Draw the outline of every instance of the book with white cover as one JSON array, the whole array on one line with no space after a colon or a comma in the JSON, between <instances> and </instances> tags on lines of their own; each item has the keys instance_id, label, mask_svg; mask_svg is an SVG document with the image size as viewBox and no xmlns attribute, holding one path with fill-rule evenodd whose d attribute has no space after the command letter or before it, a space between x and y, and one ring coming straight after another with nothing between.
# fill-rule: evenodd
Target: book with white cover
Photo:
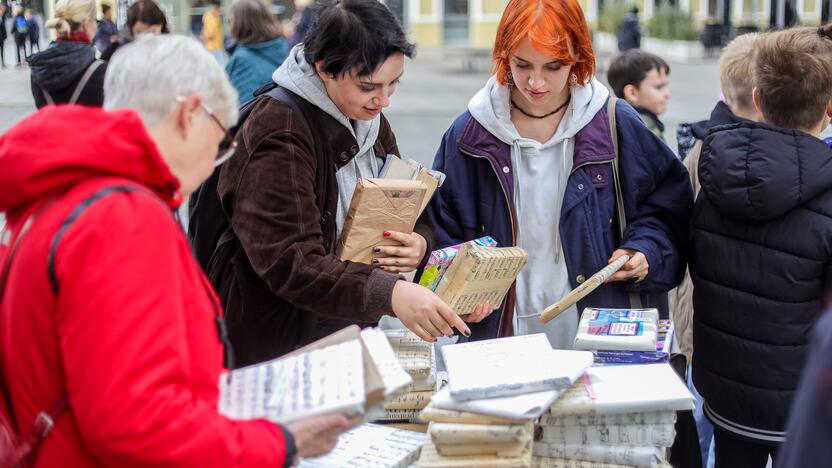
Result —
<instances>
[{"instance_id":1,"label":"book with white cover","mask_svg":"<svg viewBox=\"0 0 832 468\"><path fill-rule=\"evenodd\" d=\"M451 396L457 401L494 398L536 392L563 390L570 387L573 383L593 361L592 353L584 351L553 351L545 334L536 334L442 346L442 351L449 377L449 385Z\"/></svg>"},{"instance_id":2,"label":"book with white cover","mask_svg":"<svg viewBox=\"0 0 832 468\"><path fill-rule=\"evenodd\" d=\"M437 409L472 413L516 420L532 420L546 412L556 400L565 390L540 392L494 398L464 401L458 401L452 397L447 387L434 394L431 400L431 405Z\"/></svg>"},{"instance_id":3,"label":"book with white cover","mask_svg":"<svg viewBox=\"0 0 832 468\"><path fill-rule=\"evenodd\" d=\"M678 414L674 411L653 411L651 412L625 413L609 414L605 415L585 414L566 415L558 416L547 414L540 417L537 425L544 426L566 426L589 425L622 425L645 424L675 424Z\"/></svg>"},{"instance_id":4,"label":"book with white cover","mask_svg":"<svg viewBox=\"0 0 832 468\"><path fill-rule=\"evenodd\" d=\"M337 412L349 415L362 414L366 400L364 381L363 350L360 340L352 340L232 371L220 377L220 412L232 419L244 419L265 418L278 423L286 423L303 417Z\"/></svg>"},{"instance_id":5,"label":"book with white cover","mask_svg":"<svg viewBox=\"0 0 832 468\"><path fill-rule=\"evenodd\" d=\"M675 438L674 424L639 424L637 425L607 425L585 426L543 426L540 441L546 443L565 444L619 445L624 446L661 447L671 447Z\"/></svg>"},{"instance_id":6,"label":"book with white cover","mask_svg":"<svg viewBox=\"0 0 832 468\"><path fill-rule=\"evenodd\" d=\"M623 413L692 410L695 405L695 398L669 364L643 364L602 367L591 367L586 371L591 387L588 392L586 379L580 379L553 404L548 412L553 415L595 414L600 415Z\"/></svg>"},{"instance_id":7,"label":"book with white cover","mask_svg":"<svg viewBox=\"0 0 832 468\"><path fill-rule=\"evenodd\" d=\"M372 424L364 424L341 435L334 450L328 454L320 457L303 459L299 465L300 468L340 468L344 467L365 468L406 468L417 460L422 446L427 439L427 435L417 432L392 428L387 426Z\"/></svg>"},{"instance_id":8,"label":"book with white cover","mask_svg":"<svg viewBox=\"0 0 832 468\"><path fill-rule=\"evenodd\" d=\"M535 442L533 448L533 456L579 460L600 463L620 464L642 468L657 468L664 460L664 448L654 447L622 446L580 444L560 444Z\"/></svg>"},{"instance_id":9,"label":"book with white cover","mask_svg":"<svg viewBox=\"0 0 832 468\"><path fill-rule=\"evenodd\" d=\"M401 366L398 359L385 334L379 328L366 328L361 331L361 338L364 343L380 374L385 387L385 398L391 398L401 394L412 384L413 380L407 372Z\"/></svg>"}]
</instances>

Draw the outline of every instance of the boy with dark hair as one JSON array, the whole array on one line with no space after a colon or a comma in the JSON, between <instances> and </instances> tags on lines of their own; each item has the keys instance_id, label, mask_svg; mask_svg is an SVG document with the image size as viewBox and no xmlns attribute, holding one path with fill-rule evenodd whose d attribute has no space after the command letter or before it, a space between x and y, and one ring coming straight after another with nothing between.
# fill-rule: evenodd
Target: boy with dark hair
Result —
<instances>
[{"instance_id":1,"label":"boy with dark hair","mask_svg":"<svg viewBox=\"0 0 832 468\"><path fill-rule=\"evenodd\" d=\"M657 56L639 49L630 49L620 53L612 60L607 75L608 83L618 98L624 99L636 109L650 130L664 140L664 125L657 117L665 112L670 98L669 81L670 67L664 60Z\"/></svg>"},{"instance_id":2,"label":"boy with dark hair","mask_svg":"<svg viewBox=\"0 0 832 468\"><path fill-rule=\"evenodd\" d=\"M769 457L775 458L779 444L786 440L785 424L806 360L810 332L823 308L826 287L832 277L832 150L818 136L829 124L832 113L832 41L829 28L804 27L762 35L755 46L753 103L762 116L760 124L749 121L713 128L703 143L699 167L700 192L693 215L694 252L691 270L693 281L693 382L705 400L704 411L715 427L716 467L765 467Z\"/></svg>"}]
</instances>

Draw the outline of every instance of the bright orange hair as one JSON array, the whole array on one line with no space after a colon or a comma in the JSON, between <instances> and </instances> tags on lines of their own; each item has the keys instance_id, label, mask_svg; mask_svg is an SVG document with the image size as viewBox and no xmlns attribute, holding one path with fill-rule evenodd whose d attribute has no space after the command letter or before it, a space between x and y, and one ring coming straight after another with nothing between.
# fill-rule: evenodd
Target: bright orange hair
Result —
<instances>
[{"instance_id":1,"label":"bright orange hair","mask_svg":"<svg viewBox=\"0 0 832 468\"><path fill-rule=\"evenodd\" d=\"M572 72L577 75L579 84L585 84L595 74L595 56L592 48L590 32L583 12L577 0L511 0L503 13L498 29L492 56L497 80L501 85L506 85L506 78L509 71L509 57L524 39L528 38L534 48L567 66L572 66Z\"/></svg>"}]
</instances>

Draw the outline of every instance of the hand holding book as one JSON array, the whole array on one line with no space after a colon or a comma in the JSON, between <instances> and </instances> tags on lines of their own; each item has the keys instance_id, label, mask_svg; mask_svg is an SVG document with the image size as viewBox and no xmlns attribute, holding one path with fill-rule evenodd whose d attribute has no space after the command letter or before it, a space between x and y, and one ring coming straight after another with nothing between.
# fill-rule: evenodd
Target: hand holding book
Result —
<instances>
[{"instance_id":1,"label":"hand holding book","mask_svg":"<svg viewBox=\"0 0 832 468\"><path fill-rule=\"evenodd\" d=\"M642 281L649 274L649 265L645 255L642 253L632 249L617 249L612 254L607 264L612 264L622 256L626 255L630 258L621 268L606 280L605 282L634 280L636 282Z\"/></svg>"},{"instance_id":2,"label":"hand holding book","mask_svg":"<svg viewBox=\"0 0 832 468\"><path fill-rule=\"evenodd\" d=\"M378 245L373 248L373 264L379 266L386 271L401 273L407 273L413 271L418 267L425 255L427 247L427 241L419 234L414 232L409 234L395 231L384 231L384 237L398 242L399 246L388 246Z\"/></svg>"},{"instance_id":3,"label":"hand holding book","mask_svg":"<svg viewBox=\"0 0 832 468\"><path fill-rule=\"evenodd\" d=\"M441 336L451 336L453 333L451 327L456 328L466 336L470 336L470 330L460 318L444 301L431 291L417 284L404 281L398 281L393 290L392 303L394 315L409 329L425 341L434 342Z\"/></svg>"},{"instance_id":4,"label":"hand holding book","mask_svg":"<svg viewBox=\"0 0 832 468\"><path fill-rule=\"evenodd\" d=\"M314 457L328 453L336 446L339 435L361 423L361 417L357 416L351 419L341 414L329 414L304 418L285 424L286 428L293 436L299 457Z\"/></svg>"}]
</instances>

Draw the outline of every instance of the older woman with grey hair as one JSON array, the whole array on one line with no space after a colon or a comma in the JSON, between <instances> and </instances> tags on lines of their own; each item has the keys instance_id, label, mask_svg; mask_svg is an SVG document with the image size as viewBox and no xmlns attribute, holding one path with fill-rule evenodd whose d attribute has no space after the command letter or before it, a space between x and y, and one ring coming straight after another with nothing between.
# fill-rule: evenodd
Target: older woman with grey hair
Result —
<instances>
[{"instance_id":1,"label":"older woman with grey hair","mask_svg":"<svg viewBox=\"0 0 832 468\"><path fill-rule=\"evenodd\" d=\"M49 106L15 126L0 138L0 212L8 212L8 230L0 247L0 376L17 429L23 434L42 434L35 442L38 466L290 466L297 456L315 456L331 450L339 433L353 423L341 415L317 417L280 426L265 420L232 421L218 413L218 386L226 338L219 302L191 254L188 243L170 212L210 174L218 159L217 148L236 118L236 93L213 58L195 40L173 36L143 36L114 56L105 78L106 109L76 106ZM232 353L225 357L233 365Z\"/></svg>"}]
</instances>

